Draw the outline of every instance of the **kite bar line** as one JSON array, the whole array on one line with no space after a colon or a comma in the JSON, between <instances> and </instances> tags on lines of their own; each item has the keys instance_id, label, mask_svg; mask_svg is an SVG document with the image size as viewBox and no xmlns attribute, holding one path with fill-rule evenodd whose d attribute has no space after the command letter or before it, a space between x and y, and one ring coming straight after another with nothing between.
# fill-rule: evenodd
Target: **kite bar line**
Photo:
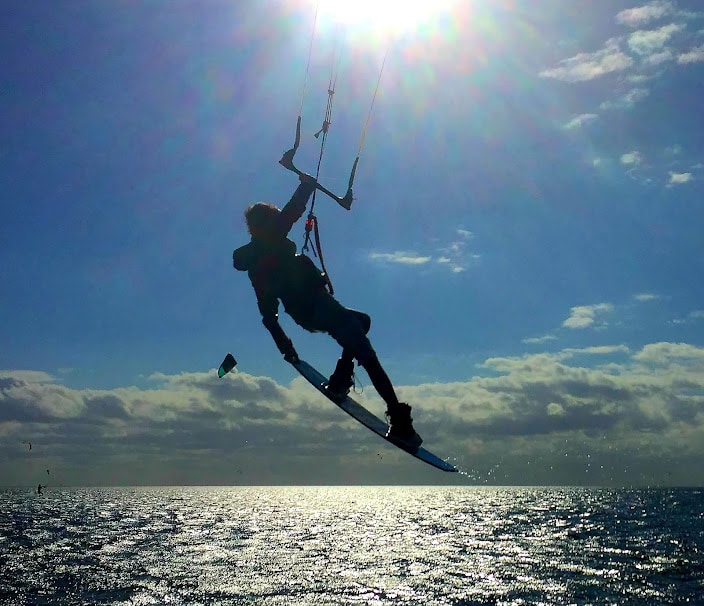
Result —
<instances>
[{"instance_id":1,"label":"kite bar line","mask_svg":"<svg viewBox=\"0 0 704 606\"><path fill-rule=\"evenodd\" d=\"M300 139L302 115L307 89L313 45L316 31L319 6L318 2L316 9L309 47L306 67L299 111L297 121L295 139L293 147L285 152L278 162L285 168L300 176L304 174L293 164L293 159L300 144ZM316 177L316 189L327 195L348 210L351 208L352 196L351 192L348 192L349 196L340 197L335 194L317 182L317 174ZM315 135L317 139L320 133L326 134L329 126L329 114L331 110L332 96L337 77L333 67L333 73L330 81L328 105L326 117L321 130ZM318 165L318 173L320 168L320 159ZM321 148L321 160L322 158L322 146Z\"/></svg>"},{"instance_id":2,"label":"kite bar line","mask_svg":"<svg viewBox=\"0 0 704 606\"><path fill-rule=\"evenodd\" d=\"M300 139L300 117L302 114L306 93L309 70L310 70L310 64L312 55L312 51L316 28L319 8L319 2L316 6L316 10L314 18L313 27L309 44L309 48L306 67L299 111L299 127L295 146L297 149Z\"/></svg>"},{"instance_id":3,"label":"kite bar line","mask_svg":"<svg viewBox=\"0 0 704 606\"><path fill-rule=\"evenodd\" d=\"M351 195L354 180L359 160L364 144L367 132L371 118L374 106L378 93L388 53L388 47L386 48L382 62L374 92L368 113L360 139L357 155L354 161L349 181L348 191Z\"/></svg>"},{"instance_id":4,"label":"kite bar line","mask_svg":"<svg viewBox=\"0 0 704 606\"><path fill-rule=\"evenodd\" d=\"M335 52L333 56L330 80L328 90L328 99L325 116L321 129L313 135L321 140L321 145L316 174L316 191L320 191L337 202L341 206L349 211L354 200L353 185L361 153L365 140L384 70L389 48L387 47L383 58L376 85L366 120L361 135L357 155L353 163L348 182L348 187L344 196L337 195L319 183L319 176L326 138L331 122L332 103L341 59L341 52L335 60ZM319 4L316 10L313 28L310 41L302 94L301 103L297 120L295 138L293 147L285 152L279 161L283 167L300 176L305 174L296 167L293 161L300 144L302 113L307 89L313 45L317 23Z\"/></svg>"}]
</instances>

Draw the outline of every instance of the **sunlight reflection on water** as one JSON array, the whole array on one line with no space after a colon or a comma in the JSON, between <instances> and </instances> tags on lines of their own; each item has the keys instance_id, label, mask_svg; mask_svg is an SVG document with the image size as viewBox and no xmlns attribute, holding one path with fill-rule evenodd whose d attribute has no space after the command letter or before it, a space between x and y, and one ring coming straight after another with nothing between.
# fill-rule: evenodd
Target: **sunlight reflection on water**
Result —
<instances>
[{"instance_id":1,"label":"sunlight reflection on water","mask_svg":"<svg viewBox=\"0 0 704 606\"><path fill-rule=\"evenodd\" d=\"M55 491L38 498L24 491L0 492L0 603L5 604L360 604L533 604L681 603L704 596L704 517L700 490L631 491L576 489L527 489L415 487L242 487L208 488L83 489Z\"/></svg>"}]
</instances>

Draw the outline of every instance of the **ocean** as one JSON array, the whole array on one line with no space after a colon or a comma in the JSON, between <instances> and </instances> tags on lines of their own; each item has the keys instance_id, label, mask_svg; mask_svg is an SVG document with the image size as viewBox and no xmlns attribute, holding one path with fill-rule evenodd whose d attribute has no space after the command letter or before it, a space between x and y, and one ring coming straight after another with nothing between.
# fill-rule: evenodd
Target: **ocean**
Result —
<instances>
[{"instance_id":1,"label":"ocean","mask_svg":"<svg viewBox=\"0 0 704 606\"><path fill-rule=\"evenodd\" d=\"M0 605L87 604L134 605L377 605L704 604L704 489L495 488L489 487L223 487L55 488L38 495L28 488L0 490Z\"/></svg>"}]
</instances>

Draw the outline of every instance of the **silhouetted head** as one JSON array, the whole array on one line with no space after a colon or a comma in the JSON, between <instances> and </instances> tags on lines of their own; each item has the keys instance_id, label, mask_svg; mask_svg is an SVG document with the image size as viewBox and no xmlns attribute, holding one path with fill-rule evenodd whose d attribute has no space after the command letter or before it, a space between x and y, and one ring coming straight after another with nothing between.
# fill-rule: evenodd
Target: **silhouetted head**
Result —
<instances>
[{"instance_id":1,"label":"silhouetted head","mask_svg":"<svg viewBox=\"0 0 704 606\"><path fill-rule=\"evenodd\" d=\"M245 211L244 215L249 233L253 236L264 237L275 234L275 229L279 213L281 212L279 208L272 204L261 202L249 206Z\"/></svg>"}]
</instances>

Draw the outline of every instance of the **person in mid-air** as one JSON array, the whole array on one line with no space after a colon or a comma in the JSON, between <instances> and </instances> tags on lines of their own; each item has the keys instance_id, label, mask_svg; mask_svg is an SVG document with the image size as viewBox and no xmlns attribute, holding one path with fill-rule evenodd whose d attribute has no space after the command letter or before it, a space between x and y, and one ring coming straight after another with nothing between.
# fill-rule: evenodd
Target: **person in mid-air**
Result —
<instances>
[{"instance_id":1,"label":"person in mid-air","mask_svg":"<svg viewBox=\"0 0 704 606\"><path fill-rule=\"evenodd\" d=\"M304 174L290 201L281 209L271 204L261 202L249 206L245 211L245 219L251 241L233 252L233 265L236 270L247 272L255 292L263 323L270 333L278 349L288 362L295 364L299 359L292 342L280 325L278 319L279 300L286 311L298 325L311 332L326 332L335 339L342 348L342 353L330 378L327 390L330 396L337 401L344 399L353 385L354 358L366 370L373 385L386 404L389 427L387 437L404 441L416 449L423 440L413 429L410 405L399 401L391 381L380 363L367 335L371 325L371 318L367 314L344 307L328 291L326 277L307 255L296 254L296 244L286 237L294 224L300 219L316 186L315 178Z\"/></svg>"}]
</instances>

